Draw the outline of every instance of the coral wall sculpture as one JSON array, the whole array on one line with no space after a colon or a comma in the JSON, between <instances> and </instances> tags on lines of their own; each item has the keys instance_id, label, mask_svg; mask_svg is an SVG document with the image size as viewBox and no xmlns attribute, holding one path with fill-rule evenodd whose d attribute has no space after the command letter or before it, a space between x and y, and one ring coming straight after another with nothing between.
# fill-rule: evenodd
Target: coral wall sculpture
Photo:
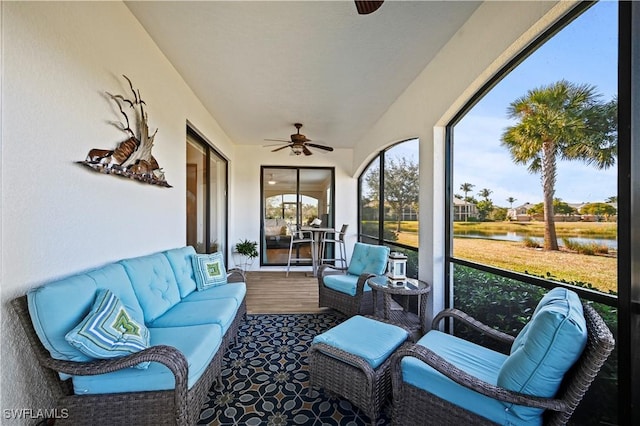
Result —
<instances>
[{"instance_id":1,"label":"coral wall sculpture","mask_svg":"<svg viewBox=\"0 0 640 426\"><path fill-rule=\"evenodd\" d=\"M115 95L105 92L108 97L116 104L121 114L124 118L124 122L114 122L113 124L128 135L128 139L120 143L114 150L94 149L90 150L85 160L77 162L99 172L126 177L148 183L168 187L172 187L166 182L164 173L151 153L157 128L152 134L149 133L148 118L144 108L146 104L142 99L139 90L134 89L132 82L127 76L123 75L130 87L133 96L130 100L121 95ZM135 132L131 127L131 123L127 112L132 112L135 119Z\"/></svg>"}]
</instances>

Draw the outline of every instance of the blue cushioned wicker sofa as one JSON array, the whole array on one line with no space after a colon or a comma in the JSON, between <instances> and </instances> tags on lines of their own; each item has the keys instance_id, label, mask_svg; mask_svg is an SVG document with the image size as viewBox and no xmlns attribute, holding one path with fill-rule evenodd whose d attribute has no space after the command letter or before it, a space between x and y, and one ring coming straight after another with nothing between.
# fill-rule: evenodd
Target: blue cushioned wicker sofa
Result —
<instances>
[{"instance_id":1,"label":"blue cushioned wicker sofa","mask_svg":"<svg viewBox=\"0 0 640 426\"><path fill-rule=\"evenodd\" d=\"M196 254L192 247L188 246L117 262L86 272L43 285L12 301L47 379L57 399L57 408L67 417L56 421L65 424L175 424L186 425L195 423L213 382L220 379L223 354L233 342L246 313L244 276L237 271L227 275L221 256Z\"/></svg>"}]
</instances>

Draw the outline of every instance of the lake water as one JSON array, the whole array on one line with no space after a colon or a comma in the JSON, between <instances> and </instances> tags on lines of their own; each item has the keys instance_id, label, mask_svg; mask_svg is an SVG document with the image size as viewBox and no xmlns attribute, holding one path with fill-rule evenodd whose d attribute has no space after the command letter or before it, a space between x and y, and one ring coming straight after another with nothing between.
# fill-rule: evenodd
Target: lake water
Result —
<instances>
[{"instance_id":1,"label":"lake water","mask_svg":"<svg viewBox=\"0 0 640 426\"><path fill-rule=\"evenodd\" d=\"M470 232L460 233L454 233L454 237L488 239L504 241L522 241L524 238L529 237L541 243L543 242L543 236L534 236L527 234L522 234L515 232L511 232L491 234L471 231ZM582 244L594 243L600 245L604 245L611 249L617 250L617 239L594 238L576 237L568 237L573 241ZM562 246L563 242L561 237L558 237L558 244Z\"/></svg>"}]
</instances>

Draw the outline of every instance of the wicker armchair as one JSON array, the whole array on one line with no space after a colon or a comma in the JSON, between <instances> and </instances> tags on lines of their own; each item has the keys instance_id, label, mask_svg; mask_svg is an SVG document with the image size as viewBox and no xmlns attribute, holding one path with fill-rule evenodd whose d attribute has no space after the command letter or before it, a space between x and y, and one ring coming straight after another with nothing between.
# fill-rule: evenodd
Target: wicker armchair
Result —
<instances>
[{"instance_id":1,"label":"wicker armchair","mask_svg":"<svg viewBox=\"0 0 640 426\"><path fill-rule=\"evenodd\" d=\"M369 278L383 273L386 269L387 261L390 251L389 247L358 243L354 244L354 249L348 269L340 268L326 264L320 266L317 274L319 289L319 307L328 307L339 311L349 317L359 314L364 315L372 315L374 307L371 288L365 283Z\"/></svg>"},{"instance_id":2,"label":"wicker armchair","mask_svg":"<svg viewBox=\"0 0 640 426\"><path fill-rule=\"evenodd\" d=\"M565 375L555 396L551 398L536 397L515 392L483 381L467 373L426 347L415 344L411 349L401 349L394 355L392 367L392 381L394 404L393 423L397 425L414 424L426 424L451 425L472 424L477 425L496 424L486 418L424 390L405 382L402 375L401 362L404 357L413 357L427 364L440 373L462 386L493 399L518 406L533 407L545 410L542 415L543 425L565 425L570 418L600 369L613 349L615 344L612 334L602 319L590 305L584 305L583 309L587 331L587 344L581 355ZM496 340L509 344L514 341L514 337L500 332L485 325L456 309L450 309L442 312L434 318L432 328L436 330L440 321L446 318L453 318Z\"/></svg>"}]
</instances>

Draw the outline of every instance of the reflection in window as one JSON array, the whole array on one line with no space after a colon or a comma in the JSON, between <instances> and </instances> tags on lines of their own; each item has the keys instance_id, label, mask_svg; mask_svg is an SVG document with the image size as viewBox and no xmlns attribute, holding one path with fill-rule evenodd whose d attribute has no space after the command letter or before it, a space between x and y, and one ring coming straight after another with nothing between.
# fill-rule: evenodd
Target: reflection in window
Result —
<instances>
[{"instance_id":1,"label":"reflection in window","mask_svg":"<svg viewBox=\"0 0 640 426\"><path fill-rule=\"evenodd\" d=\"M262 167L262 198L263 202L261 260L261 265L286 265L291 238L287 225L299 226L308 225L316 218L320 219L324 226L333 227L333 208L334 172L332 168L267 167L266 167ZM300 255L295 257L311 257L310 253Z\"/></svg>"},{"instance_id":2,"label":"reflection in window","mask_svg":"<svg viewBox=\"0 0 640 426\"><path fill-rule=\"evenodd\" d=\"M194 247L198 253L211 253L219 251L226 255L227 231L227 161L192 130L188 129L187 135L186 154L186 244Z\"/></svg>"},{"instance_id":3,"label":"reflection in window","mask_svg":"<svg viewBox=\"0 0 640 426\"><path fill-rule=\"evenodd\" d=\"M359 197L359 240L366 243L387 245L394 251L402 252L408 256L407 276L418 278L418 233L419 229L418 212L418 200L419 178L417 161L419 145L418 138L396 144L385 150L375 157L359 177L358 181ZM384 171L381 176L380 170Z\"/></svg>"}]
</instances>

